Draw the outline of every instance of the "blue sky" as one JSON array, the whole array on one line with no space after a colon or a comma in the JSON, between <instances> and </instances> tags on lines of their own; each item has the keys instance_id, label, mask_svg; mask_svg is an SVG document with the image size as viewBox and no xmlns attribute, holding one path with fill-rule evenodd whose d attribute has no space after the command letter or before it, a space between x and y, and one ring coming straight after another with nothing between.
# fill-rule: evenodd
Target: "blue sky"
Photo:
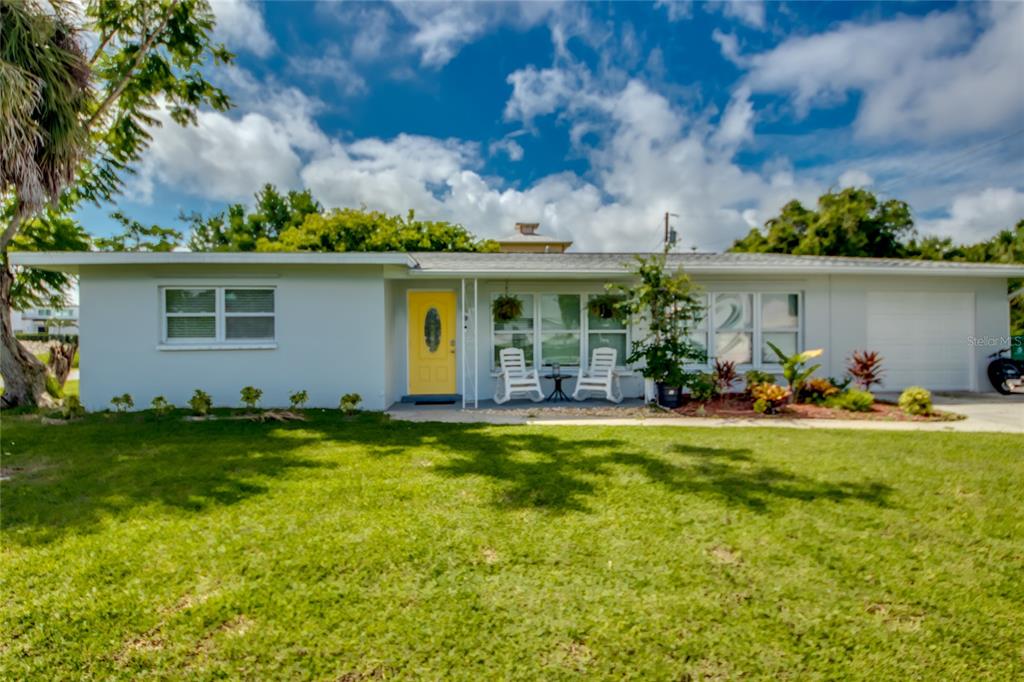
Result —
<instances>
[{"instance_id":1,"label":"blue sky","mask_svg":"<svg viewBox=\"0 0 1024 682\"><path fill-rule=\"evenodd\" d=\"M648 250L657 246L662 213L675 213L682 246L719 251L795 197L810 202L830 187L858 185L911 202L921 230L967 240L984 238L1024 215L1024 4L744 2L684 3L425 3L273 2L264 4L213 0L220 38L239 55L235 65L212 73L237 103L229 113L203 112L196 127L183 129L170 122L160 128L119 206L138 219L175 226L179 212L214 212L231 202L247 202L265 181L289 188L310 187L327 206L360 206L461 222L481 236L505 235L516 221L540 221L545 233L574 239L582 250ZM110 207L87 208L80 215L93 232L111 232Z\"/></svg>"}]
</instances>

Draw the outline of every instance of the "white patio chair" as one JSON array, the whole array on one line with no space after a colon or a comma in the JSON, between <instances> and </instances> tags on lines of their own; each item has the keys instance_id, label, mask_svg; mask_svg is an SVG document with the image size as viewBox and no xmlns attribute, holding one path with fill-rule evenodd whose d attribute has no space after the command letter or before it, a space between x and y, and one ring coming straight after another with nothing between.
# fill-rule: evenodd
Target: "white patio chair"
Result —
<instances>
[{"instance_id":1,"label":"white patio chair","mask_svg":"<svg viewBox=\"0 0 1024 682\"><path fill-rule=\"evenodd\" d=\"M500 372L496 380L494 399L496 404L503 404L516 395L530 398L535 402L541 402L544 397L541 387L537 370L527 370L523 350L516 348L508 348L500 351L499 356Z\"/></svg>"},{"instance_id":2,"label":"white patio chair","mask_svg":"<svg viewBox=\"0 0 1024 682\"><path fill-rule=\"evenodd\" d=\"M586 372L579 376L572 396L574 400L583 400L580 394L584 392L592 392L603 393L606 399L615 403L620 403L623 399L619 385L618 378L615 372L617 356L616 349L605 347L593 349L591 360Z\"/></svg>"}]
</instances>

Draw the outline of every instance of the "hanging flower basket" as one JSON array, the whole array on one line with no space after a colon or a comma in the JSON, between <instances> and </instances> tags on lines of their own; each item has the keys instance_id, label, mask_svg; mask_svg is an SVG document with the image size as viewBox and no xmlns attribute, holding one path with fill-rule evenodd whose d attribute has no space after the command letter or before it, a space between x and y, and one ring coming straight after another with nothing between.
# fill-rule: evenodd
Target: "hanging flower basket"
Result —
<instances>
[{"instance_id":1,"label":"hanging flower basket","mask_svg":"<svg viewBox=\"0 0 1024 682\"><path fill-rule=\"evenodd\" d=\"M515 295L504 294L495 298L492 307L493 318L497 322L507 322L515 319L521 316L523 309L523 302Z\"/></svg>"},{"instance_id":2,"label":"hanging flower basket","mask_svg":"<svg viewBox=\"0 0 1024 682\"><path fill-rule=\"evenodd\" d=\"M617 308L617 304L621 303L622 299L616 296L608 294L603 294L590 298L587 305L589 313L595 317L606 320L613 319L617 319L621 320L624 316L622 312Z\"/></svg>"}]
</instances>

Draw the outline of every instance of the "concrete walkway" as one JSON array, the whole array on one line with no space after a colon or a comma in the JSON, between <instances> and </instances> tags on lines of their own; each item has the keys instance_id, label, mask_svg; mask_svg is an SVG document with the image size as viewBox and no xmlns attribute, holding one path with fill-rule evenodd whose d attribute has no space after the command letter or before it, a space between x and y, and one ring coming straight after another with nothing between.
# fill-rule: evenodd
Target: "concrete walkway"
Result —
<instances>
[{"instance_id":1,"label":"concrete walkway","mask_svg":"<svg viewBox=\"0 0 1024 682\"><path fill-rule=\"evenodd\" d=\"M602 414L581 414L577 416L566 410L552 410L544 408L464 410L447 406L404 406L387 411L393 419L418 422L479 423L503 425L532 425L555 426L581 425L727 428L732 427L759 427L801 429L837 429L936 432L988 432L1024 434L1024 395L1000 396L985 394L936 395L934 403L937 408L967 416L964 420L948 422L893 422L858 420L806 419L749 419L643 416L635 409L622 409L623 416L614 416L615 408L602 409Z\"/></svg>"}]
</instances>

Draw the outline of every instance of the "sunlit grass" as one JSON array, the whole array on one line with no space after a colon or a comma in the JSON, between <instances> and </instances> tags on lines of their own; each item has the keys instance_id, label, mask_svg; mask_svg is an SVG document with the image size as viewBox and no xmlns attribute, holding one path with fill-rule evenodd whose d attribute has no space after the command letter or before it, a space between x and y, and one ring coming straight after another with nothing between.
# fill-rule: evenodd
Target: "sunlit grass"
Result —
<instances>
[{"instance_id":1,"label":"sunlit grass","mask_svg":"<svg viewBox=\"0 0 1024 682\"><path fill-rule=\"evenodd\" d=\"M1024 630L1024 455L1019 437L997 435L633 427L515 427L390 423L373 414L347 419L334 412L310 411L310 422L264 424L223 418L209 422L185 422L180 415L96 415L66 425L44 425L25 417L3 417L2 553L0 596L3 600L0 675L3 679L161 678L336 679L727 679L732 678L1013 679L1022 673Z\"/></svg>"}]
</instances>

